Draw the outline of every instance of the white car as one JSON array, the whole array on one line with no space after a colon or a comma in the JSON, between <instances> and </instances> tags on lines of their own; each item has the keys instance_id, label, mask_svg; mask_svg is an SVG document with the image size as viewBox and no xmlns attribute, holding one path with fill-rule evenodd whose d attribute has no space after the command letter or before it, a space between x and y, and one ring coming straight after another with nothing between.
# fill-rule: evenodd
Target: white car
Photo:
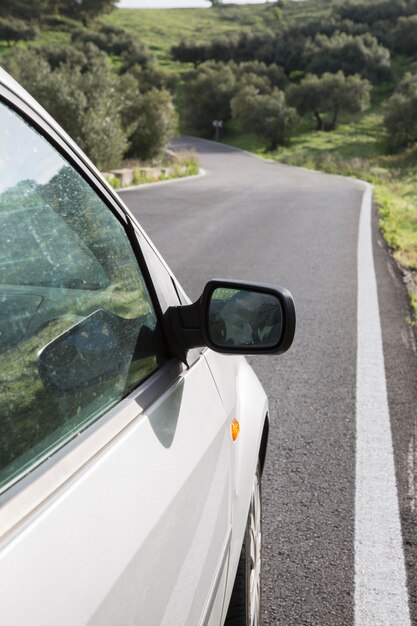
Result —
<instances>
[{"instance_id":1,"label":"white car","mask_svg":"<svg viewBox=\"0 0 417 626\"><path fill-rule=\"evenodd\" d=\"M290 347L295 331L295 312L291 295L283 288L221 280L211 280L193 305L131 213L84 155L51 118L11 77L0 71L0 619L3 626L205 626L260 625L261 529L260 481L268 438L268 402L261 385L242 354L283 352Z\"/></svg>"}]
</instances>

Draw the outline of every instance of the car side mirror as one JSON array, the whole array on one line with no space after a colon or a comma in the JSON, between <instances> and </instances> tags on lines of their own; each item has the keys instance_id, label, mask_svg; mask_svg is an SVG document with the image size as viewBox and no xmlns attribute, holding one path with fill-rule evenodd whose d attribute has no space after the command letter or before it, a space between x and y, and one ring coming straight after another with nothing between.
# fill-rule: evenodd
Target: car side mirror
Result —
<instances>
[{"instance_id":1,"label":"car side mirror","mask_svg":"<svg viewBox=\"0 0 417 626\"><path fill-rule=\"evenodd\" d=\"M294 301L288 290L268 285L229 280L213 279L207 283L201 296L193 305L170 307L165 314L165 325L170 343L175 354L185 363L187 351L192 348L206 346L217 352L229 354L281 354L290 348L294 337L296 321Z\"/></svg>"}]
</instances>

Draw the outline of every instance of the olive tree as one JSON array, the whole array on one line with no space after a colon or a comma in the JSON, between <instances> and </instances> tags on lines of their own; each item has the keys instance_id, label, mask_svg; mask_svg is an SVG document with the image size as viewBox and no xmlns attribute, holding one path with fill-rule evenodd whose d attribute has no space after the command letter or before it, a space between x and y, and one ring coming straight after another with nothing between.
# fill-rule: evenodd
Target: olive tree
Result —
<instances>
[{"instance_id":1,"label":"olive tree","mask_svg":"<svg viewBox=\"0 0 417 626\"><path fill-rule=\"evenodd\" d=\"M223 63L205 62L192 75L185 87L186 107L186 120L199 131L207 136L212 132L212 120L222 120L226 123L231 117L231 100L236 92L236 77L233 68Z\"/></svg>"},{"instance_id":2,"label":"olive tree","mask_svg":"<svg viewBox=\"0 0 417 626\"><path fill-rule=\"evenodd\" d=\"M407 73L386 105L385 110L384 123L388 133L388 140L389 146L393 149L404 148L417 142L417 74Z\"/></svg>"},{"instance_id":3,"label":"olive tree","mask_svg":"<svg viewBox=\"0 0 417 626\"><path fill-rule=\"evenodd\" d=\"M318 35L312 40L306 44L305 51L306 71L310 73L320 75L326 72L334 73L340 70L346 75L358 74L375 82L379 82L390 79L391 74L390 53L388 49L380 45L375 37L369 34L355 36L337 32L330 37L323 35Z\"/></svg>"},{"instance_id":4,"label":"olive tree","mask_svg":"<svg viewBox=\"0 0 417 626\"><path fill-rule=\"evenodd\" d=\"M117 75L113 73L106 59L101 57L92 60L87 70L83 71L81 66L65 63L53 70L45 58L34 49L20 49L7 60L7 68L65 129L97 166L103 169L119 165L128 147L127 135L121 120L122 98Z\"/></svg>"},{"instance_id":5,"label":"olive tree","mask_svg":"<svg viewBox=\"0 0 417 626\"><path fill-rule=\"evenodd\" d=\"M408 55L414 55L417 51L417 14L409 17L401 17L398 22L393 32L393 47L399 52Z\"/></svg>"},{"instance_id":6,"label":"olive tree","mask_svg":"<svg viewBox=\"0 0 417 626\"><path fill-rule=\"evenodd\" d=\"M34 27L21 20L12 18L0 18L0 40L6 41L9 47L13 44L15 44L19 41L27 41L34 40L38 35L38 30Z\"/></svg>"},{"instance_id":7,"label":"olive tree","mask_svg":"<svg viewBox=\"0 0 417 626\"><path fill-rule=\"evenodd\" d=\"M369 106L371 86L369 82L358 75L346 76L340 71L336 73L326 73L321 76L309 74L303 79L299 85L294 85L289 92L289 101L294 105L301 116L313 114L316 119L316 130L332 130L336 128L338 116L341 111L356 112L363 110ZM323 114L330 114L330 121L325 122Z\"/></svg>"},{"instance_id":8,"label":"olive tree","mask_svg":"<svg viewBox=\"0 0 417 626\"><path fill-rule=\"evenodd\" d=\"M233 117L239 121L243 130L249 132L254 132L266 139L268 149L272 150L276 149L278 145L284 145L288 143L292 127L296 117L295 110L291 108L287 105L284 92L275 87L269 94L260 94L254 86L248 85L239 91L232 101L231 105Z\"/></svg>"},{"instance_id":9,"label":"olive tree","mask_svg":"<svg viewBox=\"0 0 417 626\"><path fill-rule=\"evenodd\" d=\"M174 137L178 130L178 115L175 109L170 92L164 89L160 90L153 88L138 99L136 109L136 114L131 115L133 129L129 137L130 141L129 155L136 156L146 159L153 159L161 155L167 146L170 140Z\"/></svg>"}]
</instances>

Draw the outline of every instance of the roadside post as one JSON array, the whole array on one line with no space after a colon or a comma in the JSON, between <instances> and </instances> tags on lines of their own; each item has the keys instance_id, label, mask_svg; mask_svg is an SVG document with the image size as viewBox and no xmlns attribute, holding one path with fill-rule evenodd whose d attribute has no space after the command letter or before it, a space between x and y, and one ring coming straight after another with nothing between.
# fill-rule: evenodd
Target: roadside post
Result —
<instances>
[{"instance_id":1,"label":"roadside post","mask_svg":"<svg viewBox=\"0 0 417 626\"><path fill-rule=\"evenodd\" d=\"M223 121L221 120L213 120L212 124L215 129L215 141L218 141L219 139L219 131L223 126Z\"/></svg>"}]
</instances>

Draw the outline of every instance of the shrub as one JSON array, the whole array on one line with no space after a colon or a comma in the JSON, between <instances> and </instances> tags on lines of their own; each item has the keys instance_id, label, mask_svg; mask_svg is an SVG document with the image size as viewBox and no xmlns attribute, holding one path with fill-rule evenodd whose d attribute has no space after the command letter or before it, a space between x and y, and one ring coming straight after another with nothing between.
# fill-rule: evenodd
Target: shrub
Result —
<instances>
[{"instance_id":1,"label":"shrub","mask_svg":"<svg viewBox=\"0 0 417 626\"><path fill-rule=\"evenodd\" d=\"M417 75L413 74L407 73L399 85L396 91L386 105L385 110L384 123L388 133L388 141L389 147L395 150L406 147L417 142Z\"/></svg>"},{"instance_id":2,"label":"shrub","mask_svg":"<svg viewBox=\"0 0 417 626\"><path fill-rule=\"evenodd\" d=\"M63 65L68 65L74 67L78 67L83 72L87 71L100 59L106 63L106 55L91 43L76 46L51 44L39 46L32 52L35 56L40 57L46 60L53 71ZM14 58L24 57L25 53L17 50L12 54Z\"/></svg>"},{"instance_id":3,"label":"shrub","mask_svg":"<svg viewBox=\"0 0 417 626\"><path fill-rule=\"evenodd\" d=\"M374 2L358 2L355 0L342 3L336 8L335 13L342 18L351 20L357 23L364 23L371 25L379 21L384 20L394 22L401 16L405 16L414 13L416 9L416 2L413 0L381 0Z\"/></svg>"},{"instance_id":4,"label":"shrub","mask_svg":"<svg viewBox=\"0 0 417 626\"><path fill-rule=\"evenodd\" d=\"M200 169L199 164L198 156L194 151L190 150L184 150L176 153L176 162L174 163L175 175L176 177L180 177L198 174Z\"/></svg>"},{"instance_id":5,"label":"shrub","mask_svg":"<svg viewBox=\"0 0 417 626\"><path fill-rule=\"evenodd\" d=\"M138 100L134 128L130 135L130 144L129 155L146 159L152 159L160 156L165 149L168 143L176 133L178 129L178 116L174 107L171 95L168 91L152 89Z\"/></svg>"},{"instance_id":6,"label":"shrub","mask_svg":"<svg viewBox=\"0 0 417 626\"><path fill-rule=\"evenodd\" d=\"M128 145L126 133L121 121L122 96L118 87L118 78L112 72L106 60L100 57L92 61L90 67L84 72L81 67L65 63L53 70L45 59L33 49L23 49L7 61L7 68L64 128L100 169L106 169L119 165ZM33 56L37 55L36 64Z\"/></svg>"},{"instance_id":7,"label":"shrub","mask_svg":"<svg viewBox=\"0 0 417 626\"><path fill-rule=\"evenodd\" d=\"M323 35L317 35L315 39L307 44L305 49L306 67L307 72L319 75L329 72L333 73L341 70L346 75L359 74L368 79L377 82L387 80L391 77L390 62L390 54L389 50L380 45L375 37L369 34L357 36L353 36L342 33L337 33L330 37Z\"/></svg>"},{"instance_id":8,"label":"shrub","mask_svg":"<svg viewBox=\"0 0 417 626\"><path fill-rule=\"evenodd\" d=\"M253 86L248 86L239 91L232 101L232 107L233 117L239 121L243 130L249 132L254 132L264 137L268 143L268 149L274 150L279 145L285 145L289 140L291 129L296 117L295 111L287 106L284 93L276 88L269 94L260 95Z\"/></svg>"},{"instance_id":9,"label":"shrub","mask_svg":"<svg viewBox=\"0 0 417 626\"><path fill-rule=\"evenodd\" d=\"M118 189L122 187L120 179L115 176L113 177L107 177L107 176L105 177L108 182L114 189Z\"/></svg>"},{"instance_id":10,"label":"shrub","mask_svg":"<svg viewBox=\"0 0 417 626\"><path fill-rule=\"evenodd\" d=\"M19 41L27 41L34 40L38 35L38 30L34 27L27 24L22 20L11 18L0 18L0 40L6 41L9 47Z\"/></svg>"},{"instance_id":11,"label":"shrub","mask_svg":"<svg viewBox=\"0 0 417 626\"><path fill-rule=\"evenodd\" d=\"M207 62L200 66L196 72L192 75L185 87L186 103L186 118L198 131L207 136L212 133L212 120L221 120L226 123L231 117L231 111L230 102L236 91L237 86L235 74L230 66L223 63Z\"/></svg>"},{"instance_id":12,"label":"shrub","mask_svg":"<svg viewBox=\"0 0 417 626\"><path fill-rule=\"evenodd\" d=\"M287 86L288 80L282 68L275 64L266 65L265 63L256 60L254 61L243 62L232 66L238 80L241 84L247 81L247 76L250 76L252 81L254 76L263 79L269 85L270 89L276 87L283 89Z\"/></svg>"},{"instance_id":13,"label":"shrub","mask_svg":"<svg viewBox=\"0 0 417 626\"><path fill-rule=\"evenodd\" d=\"M400 18L393 32L393 47L399 52L408 55L413 55L417 53L417 15L412 15L414 16Z\"/></svg>"},{"instance_id":14,"label":"shrub","mask_svg":"<svg viewBox=\"0 0 417 626\"><path fill-rule=\"evenodd\" d=\"M167 90L174 94L177 86L177 76L163 69L155 62L151 62L145 66L133 65L124 76L132 76L138 84L141 93L146 93L152 89Z\"/></svg>"},{"instance_id":15,"label":"shrub","mask_svg":"<svg viewBox=\"0 0 417 626\"><path fill-rule=\"evenodd\" d=\"M336 129L337 119L340 111L356 112L364 109L369 106L370 98L370 85L368 81L357 75L347 77L340 71L334 74L325 72L321 77L310 74L305 77L299 85L294 85L289 92L289 100L297 109L299 115L313 114L316 120L316 130L332 130ZM330 122L325 123L323 119L323 113L328 113L332 116Z\"/></svg>"},{"instance_id":16,"label":"shrub","mask_svg":"<svg viewBox=\"0 0 417 626\"><path fill-rule=\"evenodd\" d=\"M87 44L92 44L104 52L122 57L123 61L121 71L125 72L134 65L145 66L149 63L154 62L154 57L150 51L127 31L124 29L110 25L102 25L99 29L95 30L86 28L78 29L72 33L71 40L81 48Z\"/></svg>"}]
</instances>

